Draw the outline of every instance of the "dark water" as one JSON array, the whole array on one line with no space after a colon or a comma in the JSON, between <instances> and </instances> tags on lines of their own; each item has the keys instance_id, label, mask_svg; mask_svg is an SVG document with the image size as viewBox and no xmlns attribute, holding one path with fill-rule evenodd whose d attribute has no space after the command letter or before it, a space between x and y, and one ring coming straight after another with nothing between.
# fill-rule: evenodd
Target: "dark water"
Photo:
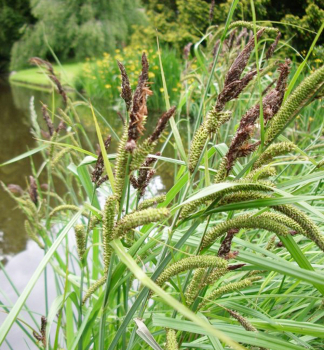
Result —
<instances>
[{"instance_id":1,"label":"dark water","mask_svg":"<svg viewBox=\"0 0 324 350\"><path fill-rule=\"evenodd\" d=\"M11 86L3 80L0 84L0 128L1 132L0 141L0 164L22 154L30 149L37 147L37 142L33 138L30 132L31 125L30 118L30 100L33 95L34 103L38 117L39 123L45 127L41 115L41 102L51 105L52 95L48 93L17 86ZM4 264L16 254L25 249L28 240L24 228L24 215L16 207L16 203L0 187L0 259ZM28 177L31 173L31 162L30 158L26 158L17 162L0 168L0 180L6 184L19 184L23 189L27 187ZM173 182L172 165L162 164L158 168L157 177L155 181L158 190L162 191L171 187ZM121 134L122 126L121 121L115 111L114 113L104 101L98 101L99 109L102 114L108 121L117 133ZM96 132L88 109L82 112L81 108L81 120L93 145L97 144ZM36 169L40 166L42 160L40 155L36 154L32 156ZM173 152L170 146L162 155L173 157ZM116 152L117 142L114 141L111 146L111 152ZM108 128L105 124L101 123L103 131ZM151 124L154 124L158 116L155 115ZM148 125L147 129L151 129L154 125ZM59 96L56 102L59 105Z\"/></svg>"},{"instance_id":2,"label":"dark water","mask_svg":"<svg viewBox=\"0 0 324 350\"><path fill-rule=\"evenodd\" d=\"M30 98L33 94L37 95L39 100L45 98L45 94L25 89L27 91L22 91L15 87L11 88L7 82L3 81L0 84L0 128L1 132L0 139L0 164L27 151L35 147L36 143L31 136L30 131L30 123L28 107ZM24 218L20 211L16 208L16 203L0 188L0 195L0 259L2 258L3 262L6 262L10 256L15 255L26 248L27 239L23 225L24 223ZM26 187L27 176L30 175L30 159L26 158L18 162L0 168L0 180L6 184L17 184L24 188ZM33 158L37 166L41 162L40 158L37 155Z\"/></svg>"}]
</instances>

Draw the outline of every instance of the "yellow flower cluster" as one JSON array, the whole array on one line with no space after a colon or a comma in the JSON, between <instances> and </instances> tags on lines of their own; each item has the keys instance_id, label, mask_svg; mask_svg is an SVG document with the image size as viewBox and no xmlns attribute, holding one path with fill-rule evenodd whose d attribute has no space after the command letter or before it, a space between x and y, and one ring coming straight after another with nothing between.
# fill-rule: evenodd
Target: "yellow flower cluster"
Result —
<instances>
[{"instance_id":1,"label":"yellow flower cluster","mask_svg":"<svg viewBox=\"0 0 324 350\"><path fill-rule=\"evenodd\" d=\"M117 62L120 61L124 65L133 89L136 86L138 78L141 73L141 67L139 64L143 50L147 54L150 65L149 78L150 84L150 88L153 92L153 96L160 96L164 91L160 71L159 57L157 51L153 49L144 50L137 46L116 49L113 53L104 52L101 58L88 57L83 65L82 78L86 92L91 96L98 95L114 99L118 98L120 94L121 78ZM181 84L172 77L172 82L168 81L168 92L171 97L177 95L181 90ZM180 71L179 76L180 79Z\"/></svg>"}]
</instances>

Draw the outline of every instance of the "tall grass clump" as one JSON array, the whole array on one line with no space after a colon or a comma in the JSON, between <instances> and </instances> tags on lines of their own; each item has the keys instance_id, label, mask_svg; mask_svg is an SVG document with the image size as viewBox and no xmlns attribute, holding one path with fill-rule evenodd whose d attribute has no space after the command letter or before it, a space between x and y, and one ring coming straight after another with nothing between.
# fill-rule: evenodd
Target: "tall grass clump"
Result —
<instances>
[{"instance_id":1,"label":"tall grass clump","mask_svg":"<svg viewBox=\"0 0 324 350\"><path fill-rule=\"evenodd\" d=\"M48 305L42 320L36 315L36 324L31 325L34 344L37 348L96 349L292 349L321 349L323 342L323 306L324 278L322 272L324 243L323 228L323 163L321 155L323 124L319 116L324 80L324 68L320 67L287 93L294 61L276 58L281 35L276 28L246 22L230 23L236 0L223 30L212 28L202 40L194 45L192 57L187 56L183 88L179 101L174 107L170 106L167 66L160 63L166 108L150 132L145 132L146 122L151 118L147 102L153 95L148 56L143 52L140 63L134 62L139 73L136 88L132 87L128 68L120 59L117 63L122 81L120 94L123 101L123 134L102 135L94 108L87 104L94 121L100 146L99 154L95 154L90 140L85 139L77 108L85 103L71 102L55 77L51 78L65 102L61 110L43 106L43 113L47 126L47 140L41 138L41 130L35 125L33 131L45 160L41 171L33 171L28 188L15 191L13 185L2 185L26 215L26 230L44 252L44 258L0 329L1 344L21 311L28 306L27 297L49 263L55 271L58 295L52 306ZM154 190L151 180L158 175L160 162L169 163L174 169L174 185L163 194ZM53 177L66 186L66 194L61 198L55 191ZM178 128L180 123L185 123L189 142L188 150ZM174 147L174 159L162 155L167 143ZM41 172L47 172L48 186L40 186L38 179ZM117 153L109 151L112 136L119 141ZM310 114L313 118L312 133L303 128ZM47 62L33 59L51 75L51 67ZM23 330L31 336L30 328L22 323ZM158 143L164 133L166 142Z\"/></svg>"},{"instance_id":2,"label":"tall grass clump","mask_svg":"<svg viewBox=\"0 0 324 350\"><path fill-rule=\"evenodd\" d=\"M78 79L80 87L84 89L88 96L95 98L103 98L113 104L119 99L121 81L117 61L122 62L127 70L130 81L133 86L140 72L137 62L141 58L142 48L135 46L129 46L121 50L117 49L114 54L104 53L102 59L95 59L87 58L86 62L83 66L83 71ZM176 51L164 47L161 51L162 60L164 64L165 73L168 77L168 90L171 101L175 101L179 97L181 85L180 81L181 69L181 63ZM158 52L151 48L145 51L150 62L151 68L149 73L150 83L150 88L154 93L148 102L151 109L159 109L163 104L163 85L160 72Z\"/></svg>"}]
</instances>

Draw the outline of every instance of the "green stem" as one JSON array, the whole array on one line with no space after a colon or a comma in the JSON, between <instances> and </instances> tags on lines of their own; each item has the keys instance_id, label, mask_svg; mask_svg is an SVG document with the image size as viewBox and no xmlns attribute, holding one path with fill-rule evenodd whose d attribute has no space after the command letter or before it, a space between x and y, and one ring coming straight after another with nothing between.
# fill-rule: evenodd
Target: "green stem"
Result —
<instances>
[{"instance_id":1,"label":"green stem","mask_svg":"<svg viewBox=\"0 0 324 350\"><path fill-rule=\"evenodd\" d=\"M106 284L104 298L101 310L102 310L102 314L100 319L99 328L99 350L101 350L105 349L105 332L106 316L107 312L106 308L107 308L110 291L110 285L113 268L114 254L114 252L111 257L111 258L108 271Z\"/></svg>"}]
</instances>

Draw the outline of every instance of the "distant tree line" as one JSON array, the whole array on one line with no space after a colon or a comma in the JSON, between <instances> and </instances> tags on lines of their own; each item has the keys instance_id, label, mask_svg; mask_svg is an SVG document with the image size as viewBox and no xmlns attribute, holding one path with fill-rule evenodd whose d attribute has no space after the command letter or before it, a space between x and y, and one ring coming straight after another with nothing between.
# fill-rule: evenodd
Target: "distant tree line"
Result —
<instances>
[{"instance_id":1,"label":"distant tree line","mask_svg":"<svg viewBox=\"0 0 324 350\"><path fill-rule=\"evenodd\" d=\"M16 6L16 1L8 0L0 0L1 5L0 14L1 26L5 25L5 33L1 37L0 47L5 43L6 48L1 56L1 60L8 60L11 55L10 69L14 70L28 66L28 59L35 55L45 58L52 58L50 47L62 61L73 59L80 60L90 56L98 56L105 51L110 52L129 43L133 25L145 23L146 17L138 0L34 0L19 0L22 6ZM5 21L3 25L2 16Z\"/></svg>"},{"instance_id":2,"label":"distant tree line","mask_svg":"<svg viewBox=\"0 0 324 350\"><path fill-rule=\"evenodd\" d=\"M71 60L81 60L89 56L99 56L103 51L110 52L131 43L137 44L154 43L157 29L161 43L172 45L180 51L187 42L193 42L202 36L209 25L221 25L225 22L232 0L123 0L14 0L0 0L0 70L7 68L10 61L10 69L15 70L28 66L28 58L37 55L43 58L52 58L50 47L62 61ZM315 37L314 33L301 29L304 27L314 32L318 31L324 19L324 0L254 0L257 20L282 22L278 26L290 44L300 50L307 49ZM252 20L250 0L240 0L234 15L234 20ZM323 44L324 40L322 36L317 44Z\"/></svg>"},{"instance_id":3,"label":"distant tree line","mask_svg":"<svg viewBox=\"0 0 324 350\"><path fill-rule=\"evenodd\" d=\"M140 26L134 35L140 42L144 36L146 39L150 37L155 38L156 28L160 34L160 40L181 47L188 43L199 39L210 24L216 25L220 25L224 24L232 2L232 0L167 0L163 1L155 0L143 0L142 2L146 9L146 13L150 22L150 27ZM274 24L282 32L285 39L289 40L289 44L300 50L309 48L316 34L303 30L301 26L316 33L324 21L324 0L254 0L257 20L282 22L282 24ZM240 0L234 14L234 20L252 20L251 4L251 0ZM324 44L324 38L323 34L317 44Z\"/></svg>"}]
</instances>

